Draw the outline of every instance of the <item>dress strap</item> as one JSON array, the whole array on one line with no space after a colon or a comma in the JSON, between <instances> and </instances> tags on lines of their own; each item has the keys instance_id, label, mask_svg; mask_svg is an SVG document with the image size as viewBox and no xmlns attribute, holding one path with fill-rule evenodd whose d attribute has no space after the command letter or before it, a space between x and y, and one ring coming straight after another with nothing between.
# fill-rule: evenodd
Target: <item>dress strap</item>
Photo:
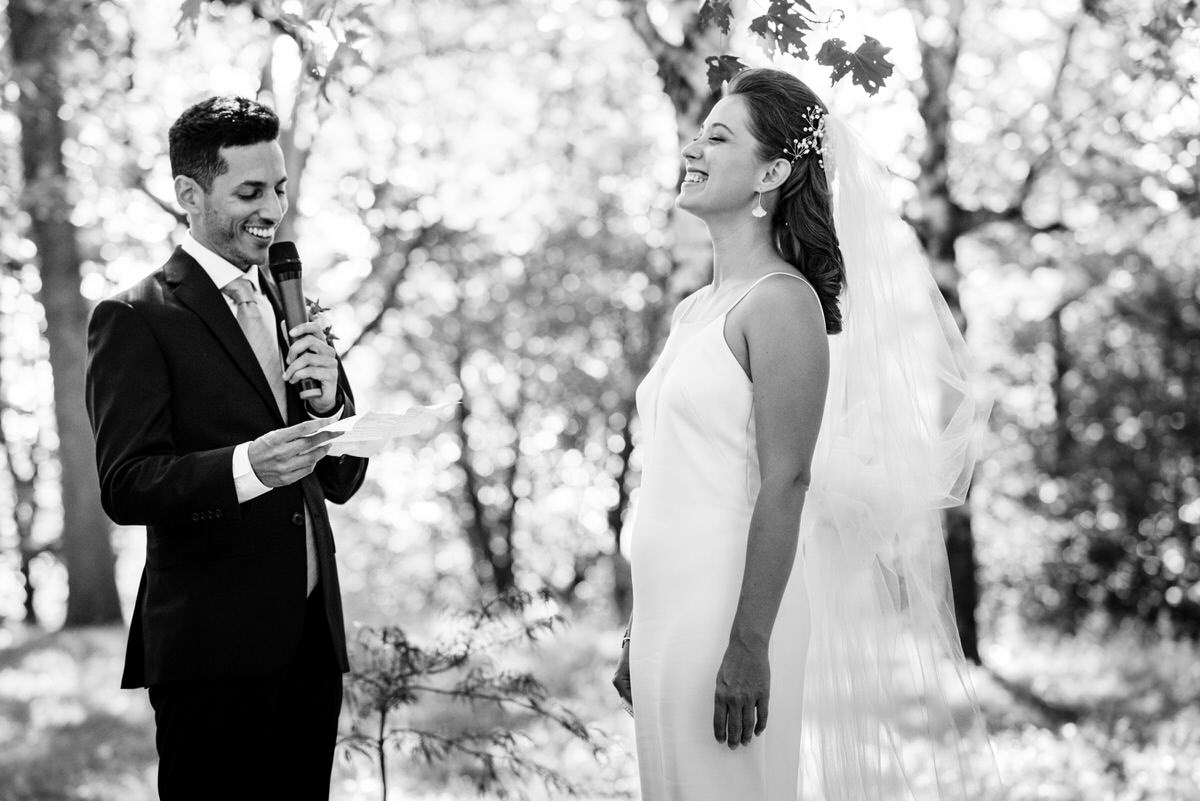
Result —
<instances>
[{"instance_id":1,"label":"dress strap","mask_svg":"<svg viewBox=\"0 0 1200 801\"><path fill-rule=\"evenodd\" d=\"M812 284L805 278L797 273L793 272L776 271L762 276L751 284L729 307L724 313L726 315L730 312L759 284L768 278L777 275L789 276L802 282L812 290L819 303L820 298Z\"/></svg>"}]
</instances>

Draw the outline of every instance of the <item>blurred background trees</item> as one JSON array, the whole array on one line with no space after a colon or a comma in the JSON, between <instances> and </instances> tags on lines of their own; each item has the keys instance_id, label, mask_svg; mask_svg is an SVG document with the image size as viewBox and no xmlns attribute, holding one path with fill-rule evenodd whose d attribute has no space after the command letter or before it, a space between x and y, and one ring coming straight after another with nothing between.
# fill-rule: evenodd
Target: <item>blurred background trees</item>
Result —
<instances>
[{"instance_id":1,"label":"blurred background trees","mask_svg":"<svg viewBox=\"0 0 1200 801\"><path fill-rule=\"evenodd\" d=\"M761 14L805 6L765 0L441 0L435 3L352 0L0 0L0 640L1 704L13 732L11 789L42 776L107 797L80 777L119 764L112 797L137 798L154 760L145 700L105 696L120 659L120 609L133 595L145 553L140 528L113 528L100 512L81 387L84 322L93 302L161 265L183 231L166 160L166 128L186 106L214 92L258 96L280 112L293 211L284 232L303 252L307 293L326 305L363 409L455 402L436 432L373 461L364 490L335 516L348 621L431 643L448 629L442 610L476 604L506 590L548 592L548 608L575 623L515 665L618 735L625 723L604 686L631 594L621 532L637 493L639 428L633 392L657 353L674 303L708 280L710 252L701 226L673 209L680 150L714 102L706 58L728 53L754 65L767 61L749 26ZM1176 797L1195 784L1198 753L1194 646L1145 639L1200 635L1200 410L1200 299L1198 199L1200 37L1194 0L865 0L852 6L812 1L808 60L781 59L872 142L894 174L893 201L912 224L984 370L994 409L969 507L952 512L948 527L963 640L1001 679L980 684L999 755L1031 797ZM895 68L874 97L847 78L835 85L815 54L833 37L853 51L871 35ZM534 729L534 747L570 774L633 794L629 760L598 769L591 754ZM489 724L475 710L426 703L411 711L413 726ZM20 633L109 620L114 626L83 629L26 649ZM430 783L454 780L458 764L423 769ZM73 691L62 666L74 658L81 680Z\"/></svg>"},{"instance_id":2,"label":"blurred background trees","mask_svg":"<svg viewBox=\"0 0 1200 801\"><path fill-rule=\"evenodd\" d=\"M564 603L619 618L630 608L621 530L637 486L635 387L657 353L673 303L706 280L708 253L695 223L672 213L679 149L713 103L704 57L729 51L754 64L766 60L743 23L760 10L734 2L730 34L702 22L695 2L445 0L439 4L306 1L154 4L137 0L6 0L0 85L0 446L0 616L53 626L118 619L117 590L128 599L141 566L140 531L111 528L99 511L81 386L83 326L90 303L161 264L183 228L172 198L164 132L183 107L213 92L257 95L280 111L294 198L289 230L304 254L308 292L327 306L364 407L395 411L410 403L461 402L434 436L374 461L364 493L338 515L350 616L373 623L514 588L548 588ZM1100 615L1200 634L1200 481L1197 477L1198 312L1196 159L1200 154L1196 4L1161 0L1038 4L1028 0L870 0L818 35L855 43L868 34L890 48L896 71L874 98L811 62L785 62L867 135L897 175L895 201L914 225L988 375L996 410L970 507L949 520L968 652L977 609L983 633L1001 616L1020 615L1071 629ZM813 5L819 19L832 18L835 6Z\"/></svg>"}]
</instances>

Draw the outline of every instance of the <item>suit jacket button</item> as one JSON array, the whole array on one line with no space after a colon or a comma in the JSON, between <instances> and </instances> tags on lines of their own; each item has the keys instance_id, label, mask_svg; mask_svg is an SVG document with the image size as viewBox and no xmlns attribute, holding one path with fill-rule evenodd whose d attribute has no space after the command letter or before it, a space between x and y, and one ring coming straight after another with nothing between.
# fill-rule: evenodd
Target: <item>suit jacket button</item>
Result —
<instances>
[{"instance_id":1,"label":"suit jacket button","mask_svg":"<svg viewBox=\"0 0 1200 801\"><path fill-rule=\"evenodd\" d=\"M291 519L293 524L300 526L304 526L304 517L303 513L298 512L293 514Z\"/></svg>"}]
</instances>

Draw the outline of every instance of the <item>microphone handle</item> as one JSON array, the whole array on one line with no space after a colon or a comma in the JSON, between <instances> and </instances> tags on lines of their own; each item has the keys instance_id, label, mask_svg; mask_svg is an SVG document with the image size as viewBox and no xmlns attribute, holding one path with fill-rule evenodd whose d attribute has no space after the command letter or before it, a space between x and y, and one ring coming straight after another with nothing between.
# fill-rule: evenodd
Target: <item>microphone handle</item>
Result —
<instances>
[{"instance_id":1,"label":"microphone handle","mask_svg":"<svg viewBox=\"0 0 1200 801\"><path fill-rule=\"evenodd\" d=\"M298 271L293 276L289 275L277 281L283 308L285 322L289 330L308 321L308 315ZM303 378L298 382L301 398L314 397L320 394L320 383L314 378Z\"/></svg>"}]
</instances>

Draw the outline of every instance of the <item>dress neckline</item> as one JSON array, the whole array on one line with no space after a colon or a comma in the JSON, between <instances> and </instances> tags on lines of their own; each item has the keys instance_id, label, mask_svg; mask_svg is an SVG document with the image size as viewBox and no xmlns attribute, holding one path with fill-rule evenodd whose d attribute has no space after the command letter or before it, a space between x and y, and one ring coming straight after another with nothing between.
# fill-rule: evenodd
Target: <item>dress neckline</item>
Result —
<instances>
[{"instance_id":1,"label":"dress neckline","mask_svg":"<svg viewBox=\"0 0 1200 801\"><path fill-rule=\"evenodd\" d=\"M689 320L685 319L691 311L696 299L702 291L711 294L712 283L703 286L690 296L689 308L683 312L683 317L676 322L676 326L691 325L707 325L724 318L745 299L748 294L766 279L776 275L786 275L801 281L817 295L816 290L806 277L794 272L780 271L772 271L752 280L721 313L708 320Z\"/></svg>"}]
</instances>

